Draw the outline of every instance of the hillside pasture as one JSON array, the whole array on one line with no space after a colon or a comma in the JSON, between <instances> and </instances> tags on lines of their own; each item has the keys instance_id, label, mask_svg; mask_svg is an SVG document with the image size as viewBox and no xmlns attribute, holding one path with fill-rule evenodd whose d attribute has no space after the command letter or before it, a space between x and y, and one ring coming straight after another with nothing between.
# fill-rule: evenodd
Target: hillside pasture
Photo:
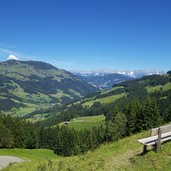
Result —
<instances>
[{"instance_id":1,"label":"hillside pasture","mask_svg":"<svg viewBox=\"0 0 171 171\"><path fill-rule=\"evenodd\" d=\"M127 95L125 94L127 93L121 93L121 94L109 96L105 97L92 100L88 101L84 103L83 102L83 106L89 106L89 107L93 105L93 103L98 102L102 103L100 104L110 103L115 101Z\"/></svg>"},{"instance_id":2,"label":"hillside pasture","mask_svg":"<svg viewBox=\"0 0 171 171\"><path fill-rule=\"evenodd\" d=\"M164 85L151 86L147 86L146 89L148 93L152 93L156 91L160 91L161 90L166 91L171 89L171 83L170 82Z\"/></svg>"},{"instance_id":3,"label":"hillside pasture","mask_svg":"<svg viewBox=\"0 0 171 171\"><path fill-rule=\"evenodd\" d=\"M83 117L75 118L69 121L67 125L68 127L73 128L77 130L79 130L88 129L93 127L97 127L101 125L105 125L105 116L103 115L99 115L97 116ZM66 125L65 122L61 122L59 125L59 126Z\"/></svg>"}]
</instances>

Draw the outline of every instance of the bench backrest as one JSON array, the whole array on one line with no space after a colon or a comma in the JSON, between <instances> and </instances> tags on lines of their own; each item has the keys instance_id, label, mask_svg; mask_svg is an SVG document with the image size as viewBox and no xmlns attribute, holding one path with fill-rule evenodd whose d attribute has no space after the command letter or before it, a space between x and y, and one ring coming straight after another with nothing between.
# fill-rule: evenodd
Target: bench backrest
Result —
<instances>
[{"instance_id":1,"label":"bench backrest","mask_svg":"<svg viewBox=\"0 0 171 171\"><path fill-rule=\"evenodd\" d=\"M168 126L161 126L163 127L155 128L151 129L151 136L155 136L159 134L158 133L159 128L160 128L162 134L163 133L171 132L171 125L166 125Z\"/></svg>"}]
</instances>

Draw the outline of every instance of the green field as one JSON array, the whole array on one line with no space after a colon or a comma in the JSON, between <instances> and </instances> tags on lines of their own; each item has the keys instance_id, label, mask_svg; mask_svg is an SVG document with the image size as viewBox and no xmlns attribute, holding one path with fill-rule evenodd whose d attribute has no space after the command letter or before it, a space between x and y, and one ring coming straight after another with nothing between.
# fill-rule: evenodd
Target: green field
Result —
<instances>
[{"instance_id":1,"label":"green field","mask_svg":"<svg viewBox=\"0 0 171 171\"><path fill-rule=\"evenodd\" d=\"M127 93L121 93L121 94L109 96L101 98L95 99L96 100L91 100L84 103L83 106L89 106L89 107L93 105L94 102L100 102L101 104L110 103L115 101L127 95L125 94Z\"/></svg>"},{"instance_id":2,"label":"green field","mask_svg":"<svg viewBox=\"0 0 171 171\"><path fill-rule=\"evenodd\" d=\"M124 86L119 86L115 87L110 88L112 89L106 90L102 90L100 94L106 94L113 91L124 88Z\"/></svg>"},{"instance_id":3,"label":"green field","mask_svg":"<svg viewBox=\"0 0 171 171\"><path fill-rule=\"evenodd\" d=\"M64 157L53 154L53 151L44 149L38 150L13 149L0 149L0 155L10 155L19 157L31 160L30 162L20 163L13 164L2 170L5 171L59 171L57 170L66 171L70 170L75 171L97 171L95 170L104 171L124 170L141 171L147 170L152 171L171 171L171 142L168 142L163 145L161 152L157 153L153 150L150 150L146 155L141 155L142 153L143 146L136 141L137 139L145 137L149 135L149 131L134 135L130 137L122 139L117 142L115 142L103 145L99 148L93 151L87 153L83 155L67 157Z\"/></svg>"},{"instance_id":4,"label":"green field","mask_svg":"<svg viewBox=\"0 0 171 171\"><path fill-rule=\"evenodd\" d=\"M30 103L31 104L27 103L26 105L28 105L26 107L14 108L10 111L11 113L17 116L22 116L26 114L30 113L36 110L37 107L38 109L38 106Z\"/></svg>"},{"instance_id":5,"label":"green field","mask_svg":"<svg viewBox=\"0 0 171 171\"><path fill-rule=\"evenodd\" d=\"M61 158L60 157L54 154L53 151L44 149L31 150L23 149L1 149L0 151L0 155L6 155L19 157L25 159L30 160L29 162L19 163L13 164L8 167L9 168L4 168L3 171L37 171L40 162L47 164L48 164L48 161L53 159L54 160L55 158L55 161L59 159L57 158Z\"/></svg>"},{"instance_id":6,"label":"green field","mask_svg":"<svg viewBox=\"0 0 171 171\"><path fill-rule=\"evenodd\" d=\"M70 120L69 124L66 125L77 130L81 130L87 128L97 127L101 125L104 125L105 123L105 116L103 115L98 115L98 116L82 117L77 118ZM61 126L65 124L65 122L63 122L59 124Z\"/></svg>"},{"instance_id":7,"label":"green field","mask_svg":"<svg viewBox=\"0 0 171 171\"><path fill-rule=\"evenodd\" d=\"M167 91L167 90L171 89L171 83L170 82L166 84L162 86L163 85L153 86L155 87L149 86L146 87L148 93L152 93L156 91L160 91L162 88L163 91Z\"/></svg>"}]
</instances>

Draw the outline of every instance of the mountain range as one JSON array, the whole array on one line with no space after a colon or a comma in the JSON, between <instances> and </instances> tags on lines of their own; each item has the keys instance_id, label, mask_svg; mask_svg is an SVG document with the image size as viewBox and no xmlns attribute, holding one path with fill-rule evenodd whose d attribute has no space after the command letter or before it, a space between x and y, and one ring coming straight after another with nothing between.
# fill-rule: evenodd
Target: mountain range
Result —
<instances>
[{"instance_id":1,"label":"mountain range","mask_svg":"<svg viewBox=\"0 0 171 171\"><path fill-rule=\"evenodd\" d=\"M84 80L90 84L100 89L101 90L110 89L113 85L124 81L130 80L134 79L130 77L125 75L115 73L111 74L109 74L105 73L100 75L101 74L97 75L99 74L92 75L94 74L86 75L82 75L77 73L76 76L77 76L81 79Z\"/></svg>"},{"instance_id":2,"label":"mountain range","mask_svg":"<svg viewBox=\"0 0 171 171\"><path fill-rule=\"evenodd\" d=\"M50 64L38 61L27 61L9 60L1 63L0 64L0 110L9 110L15 111L16 108L29 108L29 111L21 111L24 112L30 112L36 108L38 108L42 105L44 107L47 105L57 104L61 105L80 98L98 91L99 89L89 84L85 81L79 78L71 73L61 69L56 68Z\"/></svg>"},{"instance_id":3,"label":"mountain range","mask_svg":"<svg viewBox=\"0 0 171 171\"><path fill-rule=\"evenodd\" d=\"M124 81L130 80L143 77L144 76L148 75L152 75L157 74L155 75L164 74L164 71L160 71L150 70L152 71L144 70L138 70L134 71L122 70L114 70L112 71L73 71L72 73L79 77L80 78L86 81L90 84L91 84L96 87L100 89L101 90L109 89L114 85L120 83Z\"/></svg>"},{"instance_id":4,"label":"mountain range","mask_svg":"<svg viewBox=\"0 0 171 171\"><path fill-rule=\"evenodd\" d=\"M49 106L66 104L105 89L110 89L114 85L126 81L131 80L144 75L150 75L155 73L159 74L162 72L153 72L141 71L129 72L123 71L122 73L106 72L87 72L89 73L81 72L75 72L71 73L62 69L59 69L52 65L44 62L36 61L27 61L9 60L4 62L0 62L0 111L9 111L15 114L20 115L24 115L40 109L49 108Z\"/></svg>"},{"instance_id":5,"label":"mountain range","mask_svg":"<svg viewBox=\"0 0 171 171\"><path fill-rule=\"evenodd\" d=\"M128 76L134 78L138 78L148 75L152 75L156 74L157 75L166 73L165 71L157 70L96 70L92 71L71 71L72 73L76 75L80 75L85 77L96 76L104 76L110 74L119 74Z\"/></svg>"}]
</instances>

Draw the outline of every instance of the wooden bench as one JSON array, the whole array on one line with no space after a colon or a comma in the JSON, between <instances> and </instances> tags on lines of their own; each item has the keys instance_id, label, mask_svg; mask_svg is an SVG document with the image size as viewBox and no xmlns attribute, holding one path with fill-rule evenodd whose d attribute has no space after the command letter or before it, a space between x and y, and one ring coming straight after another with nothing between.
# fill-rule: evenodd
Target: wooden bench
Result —
<instances>
[{"instance_id":1,"label":"wooden bench","mask_svg":"<svg viewBox=\"0 0 171 171\"><path fill-rule=\"evenodd\" d=\"M161 143L166 141L171 140L171 125L167 125L169 126L164 126L157 128L155 128L151 129L151 136L147 138L145 138L138 140L137 141L144 145L143 152L144 154L147 150L147 146L156 146L156 151L159 152L161 148Z\"/></svg>"}]
</instances>

